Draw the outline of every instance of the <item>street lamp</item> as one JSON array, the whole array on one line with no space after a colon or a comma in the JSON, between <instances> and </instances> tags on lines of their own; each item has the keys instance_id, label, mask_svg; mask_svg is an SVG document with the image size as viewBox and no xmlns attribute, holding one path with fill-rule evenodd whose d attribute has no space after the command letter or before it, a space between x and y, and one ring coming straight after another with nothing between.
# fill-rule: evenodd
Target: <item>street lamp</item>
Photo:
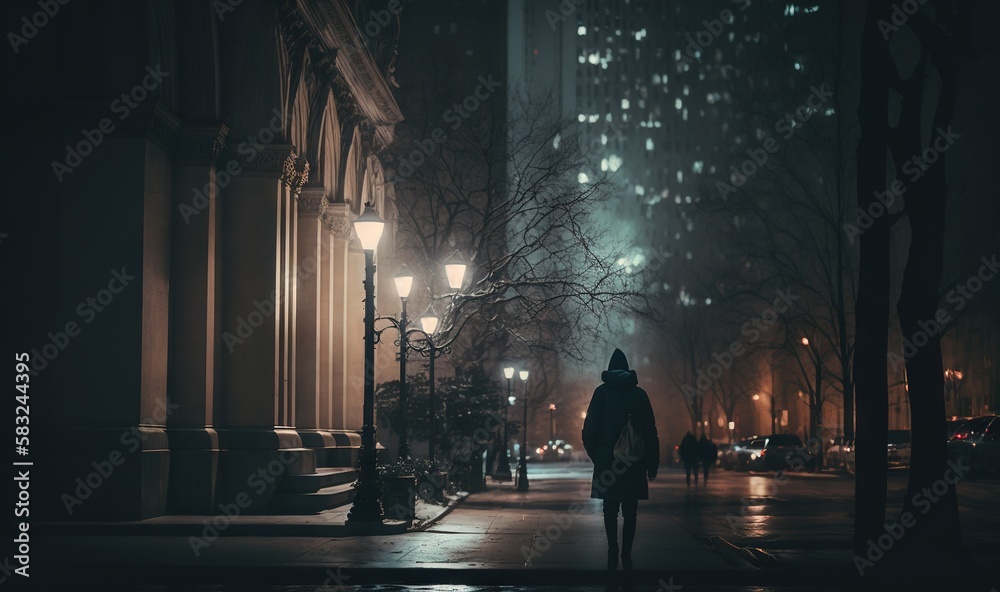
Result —
<instances>
[{"instance_id":1,"label":"street lamp","mask_svg":"<svg viewBox=\"0 0 1000 592\"><path fill-rule=\"evenodd\" d=\"M431 306L420 319L422 330L428 347L422 352L429 356L429 373L430 423L429 460L432 465L435 459L436 433L435 366L434 362L438 349L434 342L433 337L439 325L439 319Z\"/></svg>"},{"instance_id":2,"label":"street lamp","mask_svg":"<svg viewBox=\"0 0 1000 592\"><path fill-rule=\"evenodd\" d=\"M520 450L520 461L518 481L518 491L527 491L529 487L526 463L526 457L527 411L528 399L526 382L530 373L526 370L520 370L519 375L524 385L523 423L522 430L522 440Z\"/></svg>"},{"instance_id":3,"label":"street lamp","mask_svg":"<svg viewBox=\"0 0 1000 592\"><path fill-rule=\"evenodd\" d=\"M556 409L556 405L553 403L549 405L550 415L550 438L549 442L550 446L554 446L554 431L555 427L554 418L554 412Z\"/></svg>"},{"instance_id":4,"label":"street lamp","mask_svg":"<svg viewBox=\"0 0 1000 592\"><path fill-rule=\"evenodd\" d=\"M445 265L446 274L450 288L456 290L460 290L463 284L465 274L467 265L457 251L446 260Z\"/></svg>"},{"instance_id":5,"label":"street lamp","mask_svg":"<svg viewBox=\"0 0 1000 592\"><path fill-rule=\"evenodd\" d=\"M409 337L415 332L425 334L427 343L438 328L439 320L432 307L420 320L422 330L408 329L407 304L413 283L413 277L404 264L393 278L396 289L401 301L401 312L399 320L389 316L376 318L375 321L388 321L399 333L400 389L399 420L400 432L399 458L404 458L410 455L408 439L408 401L406 363L409 349L416 349L423 354L434 353L443 349L435 347L421 349L410 346ZM432 402L433 406L433 356L431 356L430 375ZM380 341L382 330L375 330L375 344ZM433 449L429 459L433 462Z\"/></svg>"},{"instance_id":6,"label":"street lamp","mask_svg":"<svg viewBox=\"0 0 1000 592\"><path fill-rule=\"evenodd\" d=\"M728 423L728 427L730 434L730 443L732 443L734 439L734 435L735 423L734 421L729 421Z\"/></svg>"},{"instance_id":7,"label":"street lamp","mask_svg":"<svg viewBox=\"0 0 1000 592\"><path fill-rule=\"evenodd\" d=\"M374 413L375 332L374 252L384 229L384 222L369 203L362 214L353 223L365 256L365 313L364 378L362 444L360 453L359 472L355 498L346 520L346 524L363 523L382 523L384 519L380 501L381 487L378 473L375 443L376 439Z\"/></svg>"},{"instance_id":8,"label":"street lamp","mask_svg":"<svg viewBox=\"0 0 1000 592\"><path fill-rule=\"evenodd\" d=\"M508 437L508 405L504 405L503 455L503 459L502 463L498 465L493 477L495 481L509 481L513 478L510 465L509 454L507 447ZM502 369L507 382L507 401L510 407L516 403L516 399L511 392L512 387L511 381L514 376L515 368L510 365Z\"/></svg>"},{"instance_id":9,"label":"street lamp","mask_svg":"<svg viewBox=\"0 0 1000 592\"><path fill-rule=\"evenodd\" d=\"M401 301L401 311L399 323L400 343L400 386L399 419L400 430L399 457L404 458L409 456L407 416L406 365L407 353L407 345L406 332L408 323L407 316L407 300L412 287L413 277L404 264L394 278L394 282Z\"/></svg>"}]
</instances>

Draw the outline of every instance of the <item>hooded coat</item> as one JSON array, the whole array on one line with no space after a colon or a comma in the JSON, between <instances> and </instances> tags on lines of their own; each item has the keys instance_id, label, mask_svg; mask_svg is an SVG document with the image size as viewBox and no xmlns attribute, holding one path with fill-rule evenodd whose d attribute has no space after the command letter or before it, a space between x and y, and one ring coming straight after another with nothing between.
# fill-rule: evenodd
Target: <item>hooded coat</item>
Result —
<instances>
[{"instance_id":1,"label":"hooded coat","mask_svg":"<svg viewBox=\"0 0 1000 592\"><path fill-rule=\"evenodd\" d=\"M659 465L659 442L653 413L647 393L639 387L636 372L629 369L626 357L621 350L615 349L607 370L602 373L602 383L595 391L587 411L582 434L584 447L594 464L591 497L601 499L648 499L648 487L647 472L656 473ZM634 463L626 464L614 458L614 448L630 413L633 425L642 433L644 445L644 456Z\"/></svg>"}]
</instances>

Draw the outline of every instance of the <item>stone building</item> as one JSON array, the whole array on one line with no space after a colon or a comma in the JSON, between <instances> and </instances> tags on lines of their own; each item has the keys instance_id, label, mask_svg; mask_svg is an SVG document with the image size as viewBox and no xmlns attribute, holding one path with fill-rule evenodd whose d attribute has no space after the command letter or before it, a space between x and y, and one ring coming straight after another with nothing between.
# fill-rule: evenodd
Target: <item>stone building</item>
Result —
<instances>
[{"instance_id":1,"label":"stone building","mask_svg":"<svg viewBox=\"0 0 1000 592\"><path fill-rule=\"evenodd\" d=\"M52 519L140 519L166 514L217 514L222 504L237 503L245 513L303 513L350 502L362 422L364 257L350 223L369 202L388 223L376 257L383 263L392 252L395 219L392 186L385 182L380 156L402 117L392 93L398 18L393 2L320 0L96 0L65 5L20 51L15 75L24 80L23 114L40 122L31 166L45 158L44 186L53 218L45 238L54 272L45 281L32 347L36 383L41 386L37 447L44 448L44 505ZM398 307L391 281L378 281L379 300ZM380 351L379 365L392 368L392 352ZM391 274L393 265L381 265L379 275Z\"/></svg>"}]
</instances>

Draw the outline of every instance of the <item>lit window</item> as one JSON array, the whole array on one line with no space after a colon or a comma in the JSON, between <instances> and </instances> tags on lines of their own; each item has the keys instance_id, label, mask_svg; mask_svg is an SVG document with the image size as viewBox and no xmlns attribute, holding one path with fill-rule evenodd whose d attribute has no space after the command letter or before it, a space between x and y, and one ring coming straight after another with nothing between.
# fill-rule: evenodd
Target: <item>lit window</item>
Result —
<instances>
[{"instance_id":1,"label":"lit window","mask_svg":"<svg viewBox=\"0 0 1000 592\"><path fill-rule=\"evenodd\" d=\"M578 29L578 35L582 36L586 35L586 29L584 26L580 26Z\"/></svg>"},{"instance_id":2,"label":"lit window","mask_svg":"<svg viewBox=\"0 0 1000 592\"><path fill-rule=\"evenodd\" d=\"M643 186L641 185L636 185L635 187L635 191L636 195L640 195L640 196L645 194L645 190Z\"/></svg>"},{"instance_id":3,"label":"lit window","mask_svg":"<svg viewBox=\"0 0 1000 592\"><path fill-rule=\"evenodd\" d=\"M682 109L683 105L682 101L680 98L676 98L674 104L675 105L675 109L679 111Z\"/></svg>"},{"instance_id":4,"label":"lit window","mask_svg":"<svg viewBox=\"0 0 1000 592\"><path fill-rule=\"evenodd\" d=\"M653 138L647 138L646 141L646 150L651 152L654 148L654 143L652 139Z\"/></svg>"},{"instance_id":5,"label":"lit window","mask_svg":"<svg viewBox=\"0 0 1000 592\"><path fill-rule=\"evenodd\" d=\"M589 178L587 174L581 171L578 175L578 183L583 184L587 183L589 180Z\"/></svg>"},{"instance_id":6,"label":"lit window","mask_svg":"<svg viewBox=\"0 0 1000 592\"><path fill-rule=\"evenodd\" d=\"M583 122L586 121L587 117L586 115L581 113L581 114L578 115L578 120L579 122Z\"/></svg>"},{"instance_id":7,"label":"lit window","mask_svg":"<svg viewBox=\"0 0 1000 592\"><path fill-rule=\"evenodd\" d=\"M629 109L630 104L628 99L627 98L623 98L621 102L621 107L624 111L625 110Z\"/></svg>"}]
</instances>

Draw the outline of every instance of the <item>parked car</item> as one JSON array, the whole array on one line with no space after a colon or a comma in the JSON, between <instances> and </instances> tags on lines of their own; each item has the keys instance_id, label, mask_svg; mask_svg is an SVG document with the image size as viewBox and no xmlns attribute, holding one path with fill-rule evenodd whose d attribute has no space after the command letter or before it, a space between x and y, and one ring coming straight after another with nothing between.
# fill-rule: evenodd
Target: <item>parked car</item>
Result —
<instances>
[{"instance_id":1,"label":"parked car","mask_svg":"<svg viewBox=\"0 0 1000 592\"><path fill-rule=\"evenodd\" d=\"M850 439L845 439L841 447L841 457L844 469L853 475L856 471L855 450L856 439L852 438Z\"/></svg>"},{"instance_id":2,"label":"parked car","mask_svg":"<svg viewBox=\"0 0 1000 592\"><path fill-rule=\"evenodd\" d=\"M719 460L720 466L726 470L737 470L739 463L739 455L741 448L746 446L750 439L744 439L730 444L720 451Z\"/></svg>"},{"instance_id":3,"label":"parked car","mask_svg":"<svg viewBox=\"0 0 1000 592\"><path fill-rule=\"evenodd\" d=\"M802 469L815 469L818 463L816 457L805 448L800 438L793 434L772 434L763 439L763 447L752 451L747 468L752 471L780 471ZM762 439L758 439L753 442L757 443Z\"/></svg>"},{"instance_id":4,"label":"parked car","mask_svg":"<svg viewBox=\"0 0 1000 592\"><path fill-rule=\"evenodd\" d=\"M975 418L971 417L954 417L946 420L946 436L949 441L955 433L960 428L968 421Z\"/></svg>"},{"instance_id":5,"label":"parked car","mask_svg":"<svg viewBox=\"0 0 1000 592\"><path fill-rule=\"evenodd\" d=\"M1000 470L1000 418L996 415L986 415L971 419L962 424L954 433L948 443L949 456L956 461L961 461L961 465L971 467L966 478L974 478L985 472Z\"/></svg>"},{"instance_id":6,"label":"parked car","mask_svg":"<svg viewBox=\"0 0 1000 592\"><path fill-rule=\"evenodd\" d=\"M910 430L888 430L887 455L889 466L907 467L910 465L911 449L911 441Z\"/></svg>"},{"instance_id":7,"label":"parked car","mask_svg":"<svg viewBox=\"0 0 1000 592\"><path fill-rule=\"evenodd\" d=\"M752 464L756 464L759 458L762 454L766 443L766 438L760 437L755 437L744 441L737 452L734 469L740 471L749 471Z\"/></svg>"},{"instance_id":8,"label":"parked car","mask_svg":"<svg viewBox=\"0 0 1000 592\"><path fill-rule=\"evenodd\" d=\"M841 471L845 469L843 461L843 449L845 438L842 434L830 440L830 442L824 454L824 464L826 468L837 471Z\"/></svg>"}]
</instances>

